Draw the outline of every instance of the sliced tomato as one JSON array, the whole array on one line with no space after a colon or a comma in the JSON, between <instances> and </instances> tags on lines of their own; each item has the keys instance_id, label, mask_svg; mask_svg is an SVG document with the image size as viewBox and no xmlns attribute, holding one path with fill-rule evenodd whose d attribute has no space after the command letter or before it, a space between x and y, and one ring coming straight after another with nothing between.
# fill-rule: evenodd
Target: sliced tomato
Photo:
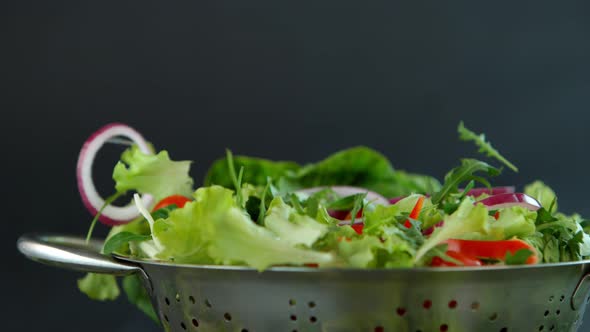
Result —
<instances>
[{"instance_id":1,"label":"sliced tomato","mask_svg":"<svg viewBox=\"0 0 590 332\"><path fill-rule=\"evenodd\" d=\"M419 197L416 203L409 216L409 218L413 219L417 219L418 218L423 205L424 200L424 196L420 196L422 197ZM411 224L409 220L406 220L404 224L405 227L407 228L411 228Z\"/></svg>"},{"instance_id":2,"label":"sliced tomato","mask_svg":"<svg viewBox=\"0 0 590 332\"><path fill-rule=\"evenodd\" d=\"M156 211L171 205L175 205L179 208L183 208L186 203L191 201L191 199L181 195L172 195L163 199L159 202L155 206L152 211Z\"/></svg>"}]
</instances>

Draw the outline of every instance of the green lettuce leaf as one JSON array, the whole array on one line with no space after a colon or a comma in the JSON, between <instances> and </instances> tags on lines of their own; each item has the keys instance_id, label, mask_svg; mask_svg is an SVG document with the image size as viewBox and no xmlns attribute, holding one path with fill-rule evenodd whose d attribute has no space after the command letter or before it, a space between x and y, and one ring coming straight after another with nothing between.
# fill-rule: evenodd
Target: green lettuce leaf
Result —
<instances>
[{"instance_id":1,"label":"green lettuce leaf","mask_svg":"<svg viewBox=\"0 0 590 332\"><path fill-rule=\"evenodd\" d=\"M160 322L158 316L153 307L148 293L145 288L141 281L139 276L135 275L131 275L123 278L122 287L126 294L129 302L135 305L150 318L155 322L159 324Z\"/></svg>"},{"instance_id":2,"label":"green lettuce leaf","mask_svg":"<svg viewBox=\"0 0 590 332\"><path fill-rule=\"evenodd\" d=\"M297 163L286 161L273 161L260 158L241 156L233 156L233 161L236 169L244 168L244 172L242 181L256 186L265 186L267 182L267 178L271 178L274 181L284 176L288 173L299 169L300 167ZM234 184L230 175L227 158L222 158L215 161L208 170L204 180L204 186L218 185L227 188L234 188Z\"/></svg>"},{"instance_id":3,"label":"green lettuce leaf","mask_svg":"<svg viewBox=\"0 0 590 332\"><path fill-rule=\"evenodd\" d=\"M523 238L534 234L536 230L535 223L537 217L537 213L526 208L516 206L508 208L502 209L497 220L490 223L490 233L493 234L492 239L509 239L515 237Z\"/></svg>"},{"instance_id":4,"label":"green lettuce leaf","mask_svg":"<svg viewBox=\"0 0 590 332\"><path fill-rule=\"evenodd\" d=\"M470 197L465 197L456 211L444 219L444 226L437 228L418 250L416 254L415 261L419 261L422 256L431 249L441 243L449 239L454 238L458 239L465 238L471 239L485 236L489 234L490 230L488 210L484 205L478 203L474 205L474 200Z\"/></svg>"},{"instance_id":5,"label":"green lettuce leaf","mask_svg":"<svg viewBox=\"0 0 590 332\"><path fill-rule=\"evenodd\" d=\"M159 258L181 263L198 264L214 263L227 265L238 264L244 264L262 270L272 265L285 264L301 265L305 263L331 264L334 260L334 256L330 253L324 253L298 248L282 240L269 230L254 223L246 213L236 203L232 191L219 186L199 188L195 193L195 202L187 203L184 208L172 211L167 219L155 220L152 234L154 241L161 250L158 254Z\"/></svg>"},{"instance_id":6,"label":"green lettuce leaf","mask_svg":"<svg viewBox=\"0 0 590 332\"><path fill-rule=\"evenodd\" d=\"M328 226L317 221L309 216L297 213L294 208L286 204L280 197L275 197L271 203L264 221L264 225L275 234L283 241L292 245L296 245L300 244L309 247L328 231Z\"/></svg>"},{"instance_id":7,"label":"green lettuce leaf","mask_svg":"<svg viewBox=\"0 0 590 332\"><path fill-rule=\"evenodd\" d=\"M435 179L429 176L409 173L394 170L388 159L377 151L364 147L354 147L349 149L337 152L319 162L306 165L302 167L295 163L282 161L275 162L268 160L243 156L233 157L236 170L243 166L245 170L243 181L258 186L264 186L267 182L268 176L282 193L309 187L337 185L347 185L361 187L377 192L387 197L393 197L417 193L429 193L440 189L440 183ZM233 188L226 158L215 162L208 171L205 180L205 185L217 184L229 188Z\"/></svg>"},{"instance_id":8,"label":"green lettuce leaf","mask_svg":"<svg viewBox=\"0 0 590 332\"><path fill-rule=\"evenodd\" d=\"M143 153L135 146L122 153L121 160L116 165L113 172L113 178L116 183L115 187L118 193L122 193L133 190L143 194L150 194L154 196L156 201L171 195L176 194L190 196L192 192L193 179L188 174L190 167L190 161L171 161L166 151L162 151L155 155L148 155Z\"/></svg>"},{"instance_id":9,"label":"green lettuce leaf","mask_svg":"<svg viewBox=\"0 0 590 332\"><path fill-rule=\"evenodd\" d=\"M555 213L558 209L556 195L554 191L550 187L546 185L541 181L537 180L530 184L526 185L524 189L524 193L536 199L540 202L542 207L543 207L551 213Z\"/></svg>"},{"instance_id":10,"label":"green lettuce leaf","mask_svg":"<svg viewBox=\"0 0 590 332\"><path fill-rule=\"evenodd\" d=\"M119 296L120 292L116 279L113 275L93 273L87 273L86 276L77 281L78 287L82 293L86 294L90 298L94 300L104 301L109 300L115 300Z\"/></svg>"}]
</instances>

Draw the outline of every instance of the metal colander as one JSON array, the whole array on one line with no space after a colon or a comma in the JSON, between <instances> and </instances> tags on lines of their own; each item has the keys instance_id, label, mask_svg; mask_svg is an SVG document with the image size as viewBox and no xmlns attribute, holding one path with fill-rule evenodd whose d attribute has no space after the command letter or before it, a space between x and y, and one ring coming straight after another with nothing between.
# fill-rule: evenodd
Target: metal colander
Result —
<instances>
[{"instance_id":1,"label":"metal colander","mask_svg":"<svg viewBox=\"0 0 590 332\"><path fill-rule=\"evenodd\" d=\"M580 326L590 290L590 261L513 267L468 268L428 268L373 270L347 269L320 269L285 267L274 268L261 272L246 267L180 265L100 255L96 252L97 244L86 246L83 240L75 237L36 235L24 235L18 241L18 248L25 255L34 260L52 265L83 271L123 275L135 273L140 275L166 331L299 332L315 331L338 332L353 331L388 332L488 331L492 332L525 331L577 331Z\"/></svg>"}]
</instances>

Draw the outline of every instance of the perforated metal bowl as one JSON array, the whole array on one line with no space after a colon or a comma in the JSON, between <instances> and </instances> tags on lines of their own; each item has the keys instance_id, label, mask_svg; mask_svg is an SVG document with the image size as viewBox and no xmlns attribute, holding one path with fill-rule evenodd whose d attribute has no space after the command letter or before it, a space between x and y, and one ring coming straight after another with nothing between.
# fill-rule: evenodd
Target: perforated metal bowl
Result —
<instances>
[{"instance_id":1,"label":"perforated metal bowl","mask_svg":"<svg viewBox=\"0 0 590 332\"><path fill-rule=\"evenodd\" d=\"M428 268L373 270L347 269L274 268L262 272L243 267L178 265L99 255L95 250L97 245L86 247L82 239L71 237L39 235L25 235L18 240L18 249L31 259L48 264L77 270L122 275L136 273L141 276L166 331L305 332L322 331L333 332L348 331L391 332L488 331L502 332L515 331L578 331L587 304L590 287L590 261L515 267L463 268Z\"/></svg>"}]
</instances>

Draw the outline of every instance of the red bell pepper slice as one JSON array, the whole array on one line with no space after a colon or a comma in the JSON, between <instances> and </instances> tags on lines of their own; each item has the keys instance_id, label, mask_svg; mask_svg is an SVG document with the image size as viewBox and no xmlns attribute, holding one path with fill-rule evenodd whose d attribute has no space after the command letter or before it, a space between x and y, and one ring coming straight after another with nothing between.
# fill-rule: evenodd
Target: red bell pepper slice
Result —
<instances>
[{"instance_id":1,"label":"red bell pepper slice","mask_svg":"<svg viewBox=\"0 0 590 332\"><path fill-rule=\"evenodd\" d=\"M526 260L525 264L537 264L539 259L534 248L524 241L517 239L493 241L463 240L457 239L450 239L444 242L448 245L446 254L462 262L467 266L472 266L466 259L465 263L462 259L465 257L477 260L485 258L503 261L507 252L513 254L522 249L530 250L533 254ZM438 257L432 261L431 266L456 266L451 263L443 260ZM458 252L461 256L457 256Z\"/></svg>"},{"instance_id":2,"label":"red bell pepper slice","mask_svg":"<svg viewBox=\"0 0 590 332\"><path fill-rule=\"evenodd\" d=\"M420 196L422 197L419 197L416 203L409 216L409 218L413 219L417 219L418 218L423 205L424 200L424 196ZM405 227L407 228L411 228L411 224L409 220L406 220L404 224Z\"/></svg>"}]
</instances>

